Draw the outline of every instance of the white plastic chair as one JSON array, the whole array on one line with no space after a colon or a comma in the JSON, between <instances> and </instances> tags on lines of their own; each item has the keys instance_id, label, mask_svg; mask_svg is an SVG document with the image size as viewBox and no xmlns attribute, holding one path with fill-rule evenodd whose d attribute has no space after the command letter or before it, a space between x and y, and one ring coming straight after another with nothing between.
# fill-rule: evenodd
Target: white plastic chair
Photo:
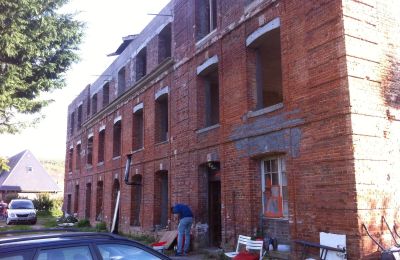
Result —
<instances>
[{"instance_id":1,"label":"white plastic chair","mask_svg":"<svg viewBox=\"0 0 400 260\"><path fill-rule=\"evenodd\" d=\"M248 240L247 242L246 249L249 251L259 251L259 259L262 260L263 256L263 240Z\"/></svg>"},{"instance_id":2,"label":"white plastic chair","mask_svg":"<svg viewBox=\"0 0 400 260\"><path fill-rule=\"evenodd\" d=\"M247 236L239 235L236 248L236 251L230 252L225 252L225 255L230 258L232 258L239 254L240 245L246 246L246 249L248 244L247 242L251 240L251 237Z\"/></svg>"}]
</instances>

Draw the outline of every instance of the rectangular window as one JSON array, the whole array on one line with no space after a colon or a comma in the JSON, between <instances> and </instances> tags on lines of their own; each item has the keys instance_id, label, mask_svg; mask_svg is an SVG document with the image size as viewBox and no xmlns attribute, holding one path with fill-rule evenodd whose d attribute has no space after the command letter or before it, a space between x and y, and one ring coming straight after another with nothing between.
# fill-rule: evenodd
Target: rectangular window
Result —
<instances>
[{"instance_id":1,"label":"rectangular window","mask_svg":"<svg viewBox=\"0 0 400 260\"><path fill-rule=\"evenodd\" d=\"M98 162L104 162L104 156L105 150L104 152L105 146L105 130L103 130L99 132L99 136L98 153Z\"/></svg>"},{"instance_id":2,"label":"rectangular window","mask_svg":"<svg viewBox=\"0 0 400 260\"><path fill-rule=\"evenodd\" d=\"M270 158L262 161L261 165L262 179L262 190L263 212L266 217L277 218L288 218L288 198L287 179L285 161L283 157L277 157L275 158Z\"/></svg>"},{"instance_id":3,"label":"rectangular window","mask_svg":"<svg viewBox=\"0 0 400 260\"><path fill-rule=\"evenodd\" d=\"M78 120L77 124L79 130L80 129L82 125L82 105L79 105L78 110Z\"/></svg>"},{"instance_id":4,"label":"rectangular window","mask_svg":"<svg viewBox=\"0 0 400 260\"><path fill-rule=\"evenodd\" d=\"M75 112L72 112L70 118L70 130L71 136L74 132L75 124Z\"/></svg>"},{"instance_id":5,"label":"rectangular window","mask_svg":"<svg viewBox=\"0 0 400 260\"><path fill-rule=\"evenodd\" d=\"M143 109L138 109L133 115L133 127L132 125L133 133L133 145L132 149L135 150L137 150L143 148L143 143L144 139L143 132L144 134L143 127L144 129L143 118Z\"/></svg>"},{"instance_id":6,"label":"rectangular window","mask_svg":"<svg viewBox=\"0 0 400 260\"><path fill-rule=\"evenodd\" d=\"M97 112L97 94L94 94L92 97L92 103L91 101L92 105L92 115L96 114Z\"/></svg>"},{"instance_id":7,"label":"rectangular window","mask_svg":"<svg viewBox=\"0 0 400 260\"><path fill-rule=\"evenodd\" d=\"M156 100L155 109L155 114L156 112L155 119L155 134L156 134L155 138L156 142L163 142L168 140L168 94L165 94L161 96Z\"/></svg>"},{"instance_id":8,"label":"rectangular window","mask_svg":"<svg viewBox=\"0 0 400 260\"><path fill-rule=\"evenodd\" d=\"M121 119L114 124L113 131L113 157L117 157L121 155Z\"/></svg>"},{"instance_id":9,"label":"rectangular window","mask_svg":"<svg viewBox=\"0 0 400 260\"><path fill-rule=\"evenodd\" d=\"M219 88L218 71L214 71L203 77L205 78L204 79L204 94L205 100L204 104L205 112L205 125L206 127L214 125L219 123Z\"/></svg>"},{"instance_id":10,"label":"rectangular window","mask_svg":"<svg viewBox=\"0 0 400 260\"><path fill-rule=\"evenodd\" d=\"M279 27L268 32L262 36L256 49L256 76L257 98L257 109L261 109L267 107L283 102L282 83L282 71L281 56L280 33Z\"/></svg>"},{"instance_id":11,"label":"rectangular window","mask_svg":"<svg viewBox=\"0 0 400 260\"><path fill-rule=\"evenodd\" d=\"M120 69L118 73L118 95L120 95L124 93L126 86L125 69L125 67L124 67Z\"/></svg>"},{"instance_id":12,"label":"rectangular window","mask_svg":"<svg viewBox=\"0 0 400 260\"><path fill-rule=\"evenodd\" d=\"M69 149L68 164L68 171L71 172L72 172L73 166L73 155L74 151L73 150L75 149L71 148Z\"/></svg>"},{"instance_id":13,"label":"rectangular window","mask_svg":"<svg viewBox=\"0 0 400 260\"><path fill-rule=\"evenodd\" d=\"M147 60L146 53L146 48L143 48L138 54L136 57L136 81L138 81L143 77L146 75Z\"/></svg>"},{"instance_id":14,"label":"rectangular window","mask_svg":"<svg viewBox=\"0 0 400 260\"><path fill-rule=\"evenodd\" d=\"M201 39L205 36L207 35L217 27L217 1L215 0L196 0L196 21L197 35L196 40L200 40Z\"/></svg>"},{"instance_id":15,"label":"rectangular window","mask_svg":"<svg viewBox=\"0 0 400 260\"><path fill-rule=\"evenodd\" d=\"M109 83L107 82L103 87L102 94L103 92L103 104L102 102L103 107L107 106L109 103Z\"/></svg>"},{"instance_id":16,"label":"rectangular window","mask_svg":"<svg viewBox=\"0 0 400 260\"><path fill-rule=\"evenodd\" d=\"M76 158L75 169L78 170L80 169L81 155L81 144L78 144L76 148Z\"/></svg>"},{"instance_id":17,"label":"rectangular window","mask_svg":"<svg viewBox=\"0 0 400 260\"><path fill-rule=\"evenodd\" d=\"M92 136L88 138L87 149L87 163L88 165L92 165L93 163L93 136Z\"/></svg>"},{"instance_id":18,"label":"rectangular window","mask_svg":"<svg viewBox=\"0 0 400 260\"><path fill-rule=\"evenodd\" d=\"M158 48L159 52L158 63L160 63L167 58L171 57L171 26L170 24L167 26L160 32L159 37L159 46Z\"/></svg>"}]
</instances>

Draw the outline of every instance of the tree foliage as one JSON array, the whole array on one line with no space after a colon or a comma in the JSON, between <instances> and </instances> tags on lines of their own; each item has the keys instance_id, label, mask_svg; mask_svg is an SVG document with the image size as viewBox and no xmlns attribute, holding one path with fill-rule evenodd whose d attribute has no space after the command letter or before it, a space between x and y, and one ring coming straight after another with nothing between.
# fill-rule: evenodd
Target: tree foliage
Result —
<instances>
[{"instance_id":1,"label":"tree foliage","mask_svg":"<svg viewBox=\"0 0 400 260\"><path fill-rule=\"evenodd\" d=\"M73 15L58 12L61 7L66 4L69 0L0 0L0 122L0 133L15 133L34 122L39 118L38 114L51 100L42 99L41 93L47 92L64 87L65 83L64 73L69 69L72 64L78 60L77 51L83 35L83 24L75 20ZM30 120L20 120L18 116L24 114L33 115Z\"/></svg>"}]
</instances>

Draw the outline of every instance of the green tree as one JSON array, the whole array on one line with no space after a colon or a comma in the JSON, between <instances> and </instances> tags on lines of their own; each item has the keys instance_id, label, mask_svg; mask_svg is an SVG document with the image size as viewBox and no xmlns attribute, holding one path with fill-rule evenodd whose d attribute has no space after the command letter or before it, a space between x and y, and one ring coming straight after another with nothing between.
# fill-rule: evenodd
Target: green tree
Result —
<instances>
[{"instance_id":1,"label":"green tree","mask_svg":"<svg viewBox=\"0 0 400 260\"><path fill-rule=\"evenodd\" d=\"M77 51L83 35L83 24L75 19L73 15L59 12L60 8L68 2L68 0L0 0L0 134L7 133L13 134L24 128L40 120L40 110L53 100L44 99L42 93L65 87L64 74L78 58ZM0 158L0 169L4 167L6 160ZM25 118L20 115L31 115L29 120Z\"/></svg>"}]
</instances>

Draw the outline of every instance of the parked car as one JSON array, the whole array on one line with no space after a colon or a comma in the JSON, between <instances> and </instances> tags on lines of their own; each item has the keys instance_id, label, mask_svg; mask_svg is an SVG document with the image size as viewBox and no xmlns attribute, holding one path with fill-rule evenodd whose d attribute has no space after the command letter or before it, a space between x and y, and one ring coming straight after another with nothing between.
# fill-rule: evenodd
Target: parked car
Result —
<instances>
[{"instance_id":1,"label":"parked car","mask_svg":"<svg viewBox=\"0 0 400 260\"><path fill-rule=\"evenodd\" d=\"M19 260L86 260L139 260L171 260L169 257L151 248L136 241L125 238L111 233L83 232L74 231L74 232L64 231L67 229L44 229L40 230L14 231L0 232L0 260L18 259ZM6 234L8 237L1 237Z\"/></svg>"},{"instance_id":2,"label":"parked car","mask_svg":"<svg viewBox=\"0 0 400 260\"><path fill-rule=\"evenodd\" d=\"M9 204L7 211L6 224L9 225L13 223L23 223L36 224L37 221L36 210L32 201L28 199L12 199Z\"/></svg>"}]
</instances>

